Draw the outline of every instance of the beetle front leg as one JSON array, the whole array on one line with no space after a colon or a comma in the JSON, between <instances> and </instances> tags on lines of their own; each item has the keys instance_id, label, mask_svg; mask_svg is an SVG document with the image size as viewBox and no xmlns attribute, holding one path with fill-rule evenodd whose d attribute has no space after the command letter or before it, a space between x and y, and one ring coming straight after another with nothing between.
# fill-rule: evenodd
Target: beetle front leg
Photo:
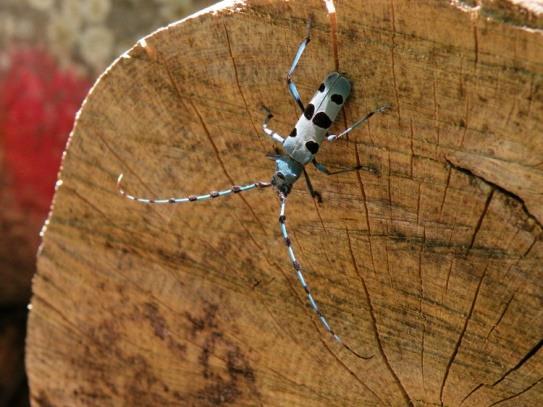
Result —
<instances>
[{"instance_id":1,"label":"beetle front leg","mask_svg":"<svg viewBox=\"0 0 543 407\"><path fill-rule=\"evenodd\" d=\"M276 132L269 128L268 125L269 120L273 117L273 115L269 109L265 106L262 106L262 109L265 111L266 115L263 122L262 127L265 134L269 136L272 140L282 145L283 144L285 139L280 135Z\"/></svg>"},{"instance_id":2,"label":"beetle front leg","mask_svg":"<svg viewBox=\"0 0 543 407\"><path fill-rule=\"evenodd\" d=\"M294 100L300 108L303 113L305 109L299 93L295 84L292 80L292 76L305 49L311 39L310 34L311 31L312 19L310 15L307 22L307 32L306 36L299 46L287 75L287 85L292 96Z\"/></svg>"}]
</instances>

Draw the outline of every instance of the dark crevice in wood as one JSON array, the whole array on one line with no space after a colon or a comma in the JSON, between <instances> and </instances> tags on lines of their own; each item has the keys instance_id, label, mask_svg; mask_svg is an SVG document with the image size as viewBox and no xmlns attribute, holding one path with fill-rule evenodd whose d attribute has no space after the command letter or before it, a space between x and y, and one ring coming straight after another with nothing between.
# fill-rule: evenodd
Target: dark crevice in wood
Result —
<instances>
[{"instance_id":1,"label":"dark crevice in wood","mask_svg":"<svg viewBox=\"0 0 543 407\"><path fill-rule=\"evenodd\" d=\"M410 177L413 178L413 159L415 155L414 150L414 143L413 145L414 133L413 120L414 119L410 118L410 166ZM418 217L417 215L417 219L418 221Z\"/></svg>"},{"instance_id":2,"label":"dark crevice in wood","mask_svg":"<svg viewBox=\"0 0 543 407\"><path fill-rule=\"evenodd\" d=\"M394 92L395 96L397 112L398 116L398 125L401 129L401 110L399 96L399 92L396 75L395 69L395 46L396 48L395 39L396 35L395 18L395 12L393 0L390 0L391 22L391 45L390 49L391 65L391 71L392 75Z\"/></svg>"},{"instance_id":3,"label":"dark crevice in wood","mask_svg":"<svg viewBox=\"0 0 543 407\"><path fill-rule=\"evenodd\" d=\"M440 207L439 216L441 222L443 211L444 205L446 200L447 192L449 187L451 175L451 167L449 167L447 177L444 193L443 194L443 198Z\"/></svg>"},{"instance_id":4,"label":"dark crevice in wood","mask_svg":"<svg viewBox=\"0 0 543 407\"><path fill-rule=\"evenodd\" d=\"M517 397L518 397L527 392L538 384L543 381L543 378L541 378L526 388L521 391L510 396L506 398L493 403L488 406L488 407L492 407L506 401L508 401Z\"/></svg>"},{"instance_id":5,"label":"dark crevice in wood","mask_svg":"<svg viewBox=\"0 0 543 407\"><path fill-rule=\"evenodd\" d=\"M480 388L483 386L483 383L480 383L471 390L463 399L460 404L461 405L474 393Z\"/></svg>"},{"instance_id":6,"label":"dark crevice in wood","mask_svg":"<svg viewBox=\"0 0 543 407\"><path fill-rule=\"evenodd\" d=\"M470 243L468 247L468 252L472 249L477 235L481 227L483 220L486 215L487 214L490 203L494 194L495 189L492 189L487 198L482 212L475 227Z\"/></svg>"},{"instance_id":7,"label":"dark crevice in wood","mask_svg":"<svg viewBox=\"0 0 543 407\"><path fill-rule=\"evenodd\" d=\"M505 306L496 322L493 325L486 336L485 341L486 342L489 338L493 332L501 322L507 311L511 303L514 298L515 294L513 294L508 301Z\"/></svg>"},{"instance_id":8,"label":"dark crevice in wood","mask_svg":"<svg viewBox=\"0 0 543 407\"><path fill-rule=\"evenodd\" d=\"M478 33L478 29L475 23L474 23L473 27L474 45L474 63L475 67L477 66L479 58L479 46Z\"/></svg>"},{"instance_id":9,"label":"dark crevice in wood","mask_svg":"<svg viewBox=\"0 0 543 407\"><path fill-rule=\"evenodd\" d=\"M469 126L469 121L470 115L469 117L470 109L470 99L469 95L466 95L465 107L464 116L464 128L460 144L460 148L463 148L465 137L467 133Z\"/></svg>"},{"instance_id":10,"label":"dark crevice in wood","mask_svg":"<svg viewBox=\"0 0 543 407\"><path fill-rule=\"evenodd\" d=\"M515 194L492 182L480 176L475 174L469 169L458 166L450 160L446 158L447 163L454 169L467 175L474 178L479 179L508 197L511 198L519 203L527 217L529 218L538 225L540 229L540 234L543 229L543 226L534 215L531 214L522 198Z\"/></svg>"},{"instance_id":11,"label":"dark crevice in wood","mask_svg":"<svg viewBox=\"0 0 543 407\"><path fill-rule=\"evenodd\" d=\"M424 360L425 348L426 322L426 317L423 310L424 292L424 283L422 267L423 251L424 253L426 238L426 230L423 224L423 238L419 252L418 259L418 268L419 290L419 312L421 316L422 322L421 354L420 356L421 374L421 380L423 389L425 390Z\"/></svg>"},{"instance_id":12,"label":"dark crevice in wood","mask_svg":"<svg viewBox=\"0 0 543 407\"><path fill-rule=\"evenodd\" d=\"M366 195L363 183L360 174L357 170L357 178L359 185L361 195L362 195L365 214L365 217L367 229L370 254L370 256L372 265L372 269L375 274L376 270L373 252L372 241L372 236L369 218L369 212L368 208ZM360 165L360 159L357 147L356 149L355 147L356 155L357 166Z\"/></svg>"},{"instance_id":13,"label":"dark crevice in wood","mask_svg":"<svg viewBox=\"0 0 543 407\"><path fill-rule=\"evenodd\" d=\"M452 256L449 268L447 274L445 285L445 293L449 292L448 291L450 278L455 261L456 257Z\"/></svg>"},{"instance_id":14,"label":"dark crevice in wood","mask_svg":"<svg viewBox=\"0 0 543 407\"><path fill-rule=\"evenodd\" d=\"M237 87L244 105L246 111L252 126L255 132L255 134L258 139L260 144L263 146L264 144L263 138L259 136L259 132L254 122L251 114L249 110L247 101L243 92L241 88L237 66L233 54L229 35L225 22L223 25L227 42L227 46L232 63L236 81Z\"/></svg>"},{"instance_id":15,"label":"dark crevice in wood","mask_svg":"<svg viewBox=\"0 0 543 407\"><path fill-rule=\"evenodd\" d=\"M505 379L508 375L522 367L523 363L524 364L540 350L543 345L543 339L542 339L531 349L530 349L524 357L513 367L505 372L502 376L491 385L493 387L497 385Z\"/></svg>"},{"instance_id":16,"label":"dark crevice in wood","mask_svg":"<svg viewBox=\"0 0 543 407\"><path fill-rule=\"evenodd\" d=\"M435 124L434 124L436 135L436 153L438 153L440 145L440 137L439 114L439 104L437 100L437 83L435 71L434 70L433 79L433 96L434 112L434 116Z\"/></svg>"},{"instance_id":17,"label":"dark crevice in wood","mask_svg":"<svg viewBox=\"0 0 543 407\"><path fill-rule=\"evenodd\" d=\"M417 205L416 211L417 215L416 222L418 226L420 223L420 211L422 195L421 194L422 183L419 183L418 186Z\"/></svg>"}]
</instances>

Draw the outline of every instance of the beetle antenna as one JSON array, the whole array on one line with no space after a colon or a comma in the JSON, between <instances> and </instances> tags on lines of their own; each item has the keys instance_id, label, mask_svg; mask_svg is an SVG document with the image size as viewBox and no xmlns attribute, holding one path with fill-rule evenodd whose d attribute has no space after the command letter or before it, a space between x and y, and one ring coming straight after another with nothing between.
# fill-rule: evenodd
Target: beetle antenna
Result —
<instances>
[{"instance_id":1,"label":"beetle antenna","mask_svg":"<svg viewBox=\"0 0 543 407\"><path fill-rule=\"evenodd\" d=\"M189 202L202 201L212 199L229 195L233 193L237 193L246 191L257 188L260 189L272 186L270 182L263 182L261 181L244 185L235 185L228 189L217 191L212 191L206 194L200 195L190 195L186 197L156 198L148 198L138 197L128 194L121 185L123 177L122 172L117 179L117 188L120 194L128 199L142 203L149 204L175 204Z\"/></svg>"},{"instance_id":2,"label":"beetle antenna","mask_svg":"<svg viewBox=\"0 0 543 407\"><path fill-rule=\"evenodd\" d=\"M357 353L346 344L342 340L334 331L321 311L311 292L311 291L305 280L300 263L296 259L291 240L289 238L286 226L286 220L285 209L287 196L280 192L279 194L280 204L280 211L279 222L282 236L287 248L290 260L296 272L297 277L305 292L310 305L313 310L317 315L320 321L324 327L337 342L354 355L362 359L370 359L374 356L363 356Z\"/></svg>"}]
</instances>

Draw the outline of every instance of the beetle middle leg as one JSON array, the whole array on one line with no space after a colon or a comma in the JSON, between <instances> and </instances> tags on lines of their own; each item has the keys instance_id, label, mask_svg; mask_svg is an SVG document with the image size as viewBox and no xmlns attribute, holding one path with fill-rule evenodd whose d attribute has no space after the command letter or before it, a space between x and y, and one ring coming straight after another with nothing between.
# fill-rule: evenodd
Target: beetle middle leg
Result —
<instances>
[{"instance_id":1,"label":"beetle middle leg","mask_svg":"<svg viewBox=\"0 0 543 407\"><path fill-rule=\"evenodd\" d=\"M304 167L303 172L308 190L310 194L312 197L317 199L317 202L322 203L322 198L321 194L317 191L315 191L310 180L309 176L307 172Z\"/></svg>"},{"instance_id":2,"label":"beetle middle leg","mask_svg":"<svg viewBox=\"0 0 543 407\"><path fill-rule=\"evenodd\" d=\"M354 171L362 170L374 173L379 172L375 168L368 166L359 165L357 166L344 168L337 170L332 171L327 168L324 164L320 163L314 158L312 162L316 169L323 173L327 175L334 175L347 172Z\"/></svg>"},{"instance_id":3,"label":"beetle middle leg","mask_svg":"<svg viewBox=\"0 0 543 407\"><path fill-rule=\"evenodd\" d=\"M375 110L368 113L363 117L357 121L352 125L338 135L328 135L326 139L330 142L334 141L342 137L361 125L368 121L370 117L377 113L383 113L390 109L390 105L387 104L382 106Z\"/></svg>"}]
</instances>

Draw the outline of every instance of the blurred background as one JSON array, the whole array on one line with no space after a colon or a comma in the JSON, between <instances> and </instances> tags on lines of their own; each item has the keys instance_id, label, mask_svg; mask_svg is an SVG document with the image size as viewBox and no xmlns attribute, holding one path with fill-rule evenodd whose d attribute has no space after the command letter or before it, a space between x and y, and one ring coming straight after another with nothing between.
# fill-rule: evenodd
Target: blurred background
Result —
<instances>
[{"instance_id":1,"label":"blurred background","mask_svg":"<svg viewBox=\"0 0 543 407\"><path fill-rule=\"evenodd\" d=\"M132 46L139 39L157 29L214 3L209 0L0 0L0 406L28 406L28 391L24 367L24 344L27 309L31 293L31 279L35 269L35 260L40 241L39 232L48 214L62 154L76 114L86 94L96 79L114 59Z\"/></svg>"}]
</instances>

